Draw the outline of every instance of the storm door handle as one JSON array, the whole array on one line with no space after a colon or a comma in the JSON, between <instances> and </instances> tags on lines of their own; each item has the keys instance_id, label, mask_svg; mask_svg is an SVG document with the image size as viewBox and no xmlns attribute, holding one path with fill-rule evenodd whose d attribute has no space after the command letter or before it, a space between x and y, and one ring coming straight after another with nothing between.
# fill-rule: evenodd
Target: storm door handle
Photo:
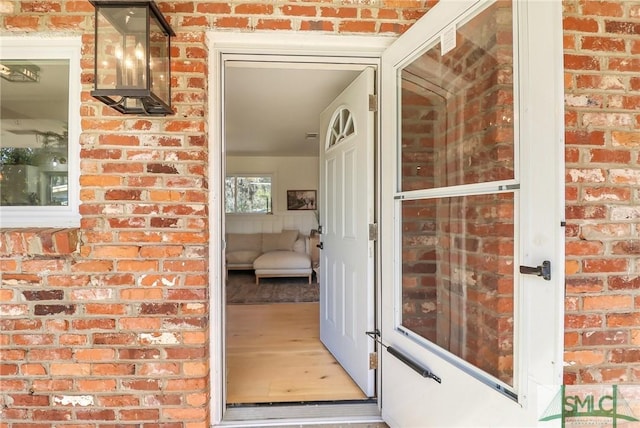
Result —
<instances>
[{"instance_id":1,"label":"storm door handle","mask_svg":"<svg viewBox=\"0 0 640 428\"><path fill-rule=\"evenodd\" d=\"M539 276L548 281L551 279L550 261L546 260L541 265L536 267L526 266L520 265L519 270L521 274L527 274Z\"/></svg>"}]
</instances>

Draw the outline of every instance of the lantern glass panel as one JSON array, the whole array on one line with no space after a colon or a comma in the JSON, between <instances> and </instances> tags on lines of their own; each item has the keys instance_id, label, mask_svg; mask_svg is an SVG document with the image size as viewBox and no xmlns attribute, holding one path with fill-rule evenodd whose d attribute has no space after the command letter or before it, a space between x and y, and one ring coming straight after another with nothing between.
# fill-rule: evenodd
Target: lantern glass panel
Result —
<instances>
[{"instance_id":1,"label":"lantern glass panel","mask_svg":"<svg viewBox=\"0 0 640 428\"><path fill-rule=\"evenodd\" d=\"M147 30L148 11L147 7L122 7L104 6L98 8L97 19L97 28L96 51L97 58L96 81L96 89L147 89L147 68L146 64L147 42L146 30Z\"/></svg>"},{"instance_id":2,"label":"lantern glass panel","mask_svg":"<svg viewBox=\"0 0 640 428\"><path fill-rule=\"evenodd\" d=\"M169 46L169 35L167 35L155 17L151 14L150 21L150 46L149 53L150 59L149 64L151 76L150 88L152 92L167 104L170 104L169 95L170 82L168 82L170 65L168 48Z\"/></svg>"}]
</instances>

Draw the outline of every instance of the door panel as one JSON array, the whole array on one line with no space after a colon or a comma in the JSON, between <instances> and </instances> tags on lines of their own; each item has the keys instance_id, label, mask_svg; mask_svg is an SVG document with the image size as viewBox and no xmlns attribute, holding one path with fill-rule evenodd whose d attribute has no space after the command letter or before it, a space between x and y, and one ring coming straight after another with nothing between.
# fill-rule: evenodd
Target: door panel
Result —
<instances>
[{"instance_id":1,"label":"door panel","mask_svg":"<svg viewBox=\"0 0 640 428\"><path fill-rule=\"evenodd\" d=\"M364 333L374 328L373 271L373 251L368 236L368 225L371 221L373 212L373 113L368 109L369 95L373 93L374 73L373 68L366 68L322 114L320 120L320 171L320 222L323 226L320 271L320 336L322 341L368 397L374 395L374 371L369 369L369 353L373 351L373 344Z\"/></svg>"},{"instance_id":2,"label":"door panel","mask_svg":"<svg viewBox=\"0 0 640 428\"><path fill-rule=\"evenodd\" d=\"M381 339L406 361L386 352L381 355L383 416L391 426L535 426L539 407L545 405L561 381L563 257L562 157L561 70L561 11L554 2L462 1L440 2L383 54L382 85L382 132L381 269ZM555 268L551 280L519 274L518 265L538 265L548 259ZM552 22L559 27L542 41L527 22ZM416 374L415 367L433 373L441 382ZM546 129L534 124L545 114Z\"/></svg>"},{"instance_id":3,"label":"door panel","mask_svg":"<svg viewBox=\"0 0 640 428\"><path fill-rule=\"evenodd\" d=\"M337 263L334 257L330 257L331 253L320 250L320 277L321 291L320 296L321 330L339 331L339 325L338 312L340 305L340 291L337 286L328 287L324 284L342 284L338 282L337 271ZM334 157L324 159L324 169L321 162L320 172L322 185L320 191L320 205L321 209L320 220L324 236L335 236L337 233L336 228L338 224L338 218L339 204L336 202L331 204L327 203L325 195L333 195L337 194L336 184L337 176L337 159ZM325 241L322 235L321 240ZM322 242L323 247L326 245Z\"/></svg>"}]
</instances>

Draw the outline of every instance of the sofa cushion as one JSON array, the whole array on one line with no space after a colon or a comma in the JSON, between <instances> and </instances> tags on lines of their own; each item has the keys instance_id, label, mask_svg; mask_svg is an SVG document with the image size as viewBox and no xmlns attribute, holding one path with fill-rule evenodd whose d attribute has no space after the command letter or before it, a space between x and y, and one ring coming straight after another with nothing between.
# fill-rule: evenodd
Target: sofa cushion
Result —
<instances>
[{"instance_id":1,"label":"sofa cushion","mask_svg":"<svg viewBox=\"0 0 640 428\"><path fill-rule=\"evenodd\" d=\"M261 254L259 251L251 250L240 250L238 251L226 252L226 260L228 264L252 264L257 257Z\"/></svg>"},{"instance_id":2,"label":"sofa cushion","mask_svg":"<svg viewBox=\"0 0 640 428\"><path fill-rule=\"evenodd\" d=\"M264 233L262 237L262 252L265 253L273 251L277 251L282 250L291 251L299 233L297 230L284 230L279 233Z\"/></svg>"},{"instance_id":3,"label":"sofa cushion","mask_svg":"<svg viewBox=\"0 0 640 428\"><path fill-rule=\"evenodd\" d=\"M260 233L245 234L241 233L228 233L226 241L226 249L227 253L236 252L234 251L250 250L260 252L262 245L262 234Z\"/></svg>"},{"instance_id":4,"label":"sofa cushion","mask_svg":"<svg viewBox=\"0 0 640 428\"><path fill-rule=\"evenodd\" d=\"M294 242L292 250L296 252L303 253L307 253L306 237L298 237L298 239Z\"/></svg>"},{"instance_id":5,"label":"sofa cushion","mask_svg":"<svg viewBox=\"0 0 640 428\"><path fill-rule=\"evenodd\" d=\"M272 252L265 253L256 258L253 264L254 269L258 270L261 269L267 269L271 271L279 269L302 269L311 267L310 257L306 254L290 251L270 251Z\"/></svg>"}]
</instances>

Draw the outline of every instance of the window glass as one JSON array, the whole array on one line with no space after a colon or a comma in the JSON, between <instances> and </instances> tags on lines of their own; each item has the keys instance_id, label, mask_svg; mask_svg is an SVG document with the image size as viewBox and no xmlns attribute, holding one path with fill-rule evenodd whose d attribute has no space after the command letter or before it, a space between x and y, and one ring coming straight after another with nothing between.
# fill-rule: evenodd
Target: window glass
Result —
<instances>
[{"instance_id":1,"label":"window glass","mask_svg":"<svg viewBox=\"0 0 640 428\"><path fill-rule=\"evenodd\" d=\"M513 259L514 237L514 193L508 193L402 201L402 326L510 385L513 378L513 356L514 282Z\"/></svg>"},{"instance_id":2,"label":"window glass","mask_svg":"<svg viewBox=\"0 0 640 428\"><path fill-rule=\"evenodd\" d=\"M514 179L513 92L513 55L511 15L511 3L500 1L458 28L455 49L443 53L439 42L402 69L400 74L402 105L401 136L401 191L407 191L510 179Z\"/></svg>"},{"instance_id":3,"label":"window glass","mask_svg":"<svg viewBox=\"0 0 640 428\"><path fill-rule=\"evenodd\" d=\"M514 119L512 7L510 2L497 2L456 28L455 43L443 50L439 42L431 46L399 71L401 124L399 183L396 197L400 219L401 234L398 251L401 261L401 288L399 292L399 327L428 347L435 346L454 363L467 367L474 366L509 386L513 386L514 362L514 258L517 200Z\"/></svg>"},{"instance_id":4,"label":"window glass","mask_svg":"<svg viewBox=\"0 0 640 428\"><path fill-rule=\"evenodd\" d=\"M79 206L79 158L81 71L80 63L82 42L80 37L67 37L7 36L2 38L2 48L0 52L0 227L78 227L80 223Z\"/></svg>"},{"instance_id":5,"label":"window glass","mask_svg":"<svg viewBox=\"0 0 640 428\"><path fill-rule=\"evenodd\" d=\"M69 202L68 186L69 146L68 130L69 92L69 60L26 59L0 59L0 103L1 107L0 172L0 206L66 206Z\"/></svg>"},{"instance_id":6,"label":"window glass","mask_svg":"<svg viewBox=\"0 0 640 428\"><path fill-rule=\"evenodd\" d=\"M342 108L336 116L334 117L333 122L329 131L329 141L328 146L331 147L341 142L346 138L354 134L355 132L354 118L350 110L346 108Z\"/></svg>"},{"instance_id":7,"label":"window glass","mask_svg":"<svg viewBox=\"0 0 640 428\"><path fill-rule=\"evenodd\" d=\"M271 190L272 192L272 181L271 176L248 176L232 175L225 178L225 204L227 213L270 213L273 211Z\"/></svg>"}]
</instances>

